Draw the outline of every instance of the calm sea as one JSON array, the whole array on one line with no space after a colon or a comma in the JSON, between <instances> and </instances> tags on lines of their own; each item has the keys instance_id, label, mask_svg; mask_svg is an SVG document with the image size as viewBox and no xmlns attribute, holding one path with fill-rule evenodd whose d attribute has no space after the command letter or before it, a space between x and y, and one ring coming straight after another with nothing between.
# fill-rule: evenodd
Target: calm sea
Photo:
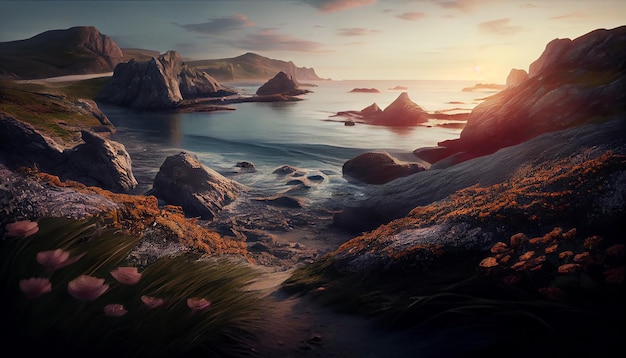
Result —
<instances>
[{"instance_id":1,"label":"calm sea","mask_svg":"<svg viewBox=\"0 0 626 358\"><path fill-rule=\"evenodd\" d=\"M101 104L101 108L118 130L111 138L124 144L133 161L133 171L140 184L134 192L141 193L150 189L155 175L167 156L183 151L193 152L207 166L250 187L260 195L273 195L287 190L286 184L271 172L279 166L290 165L304 169L309 174L318 174L326 177L322 183L311 187L306 194L308 200L313 202L338 196L348 191L358 195L359 187L347 182L341 175L341 168L344 162L366 151L385 150L391 153L410 153L417 148L436 145L441 140L457 138L462 129L441 127L437 124L452 121L433 121L414 128L393 128L360 124L345 126L339 117L332 117L337 111L360 110L374 103L383 109L396 99L405 90L412 101L428 111L468 112L485 97L494 92L466 91L461 90L476 83L465 81L352 81L313 81L314 87L306 87L314 92L302 96L302 101L278 103L242 103L229 105L236 110L204 113L177 113L145 112ZM252 95L262 83L224 83ZM251 161L257 169L254 173L237 173L236 162ZM349 93L353 88L377 88L379 93ZM391 89L399 85L407 89Z\"/></svg>"}]
</instances>

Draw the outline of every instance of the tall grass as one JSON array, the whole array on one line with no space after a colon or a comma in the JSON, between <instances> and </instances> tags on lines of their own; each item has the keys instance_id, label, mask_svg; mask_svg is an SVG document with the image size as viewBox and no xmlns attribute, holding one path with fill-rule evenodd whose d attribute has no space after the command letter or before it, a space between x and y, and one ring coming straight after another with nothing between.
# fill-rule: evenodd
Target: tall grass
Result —
<instances>
[{"instance_id":1,"label":"tall grass","mask_svg":"<svg viewBox=\"0 0 626 358\"><path fill-rule=\"evenodd\" d=\"M125 258L140 239L113 229L100 227L94 220L79 220L56 218L46 218L38 221L39 231L30 237L5 237L0 244L0 282L3 294L3 324L10 332L3 336L5 352L11 349L24 355L61 354L68 356L84 355L94 357L106 356L143 357L236 356L243 343L253 338L262 318L259 295L242 289L257 276L250 268L220 259L207 260L193 255L164 257L145 268L136 268L141 277L136 284L121 284L110 273L118 267L130 266ZM103 279L109 289L94 301L82 301L73 297L68 291L68 283L81 275L88 275ZM70 260L79 259L66 266L52 270L37 262L37 253L59 249L70 253ZM48 278L52 286L52 291L35 298L28 298L20 289L20 281L32 277ZM104 307L109 304L122 304L126 313L120 316L107 315ZM161 301L162 306L151 308L142 301L142 296L148 296ZM201 299L211 303L194 310L188 304L188 299ZM33 342L26 345L20 342Z\"/></svg>"}]
</instances>

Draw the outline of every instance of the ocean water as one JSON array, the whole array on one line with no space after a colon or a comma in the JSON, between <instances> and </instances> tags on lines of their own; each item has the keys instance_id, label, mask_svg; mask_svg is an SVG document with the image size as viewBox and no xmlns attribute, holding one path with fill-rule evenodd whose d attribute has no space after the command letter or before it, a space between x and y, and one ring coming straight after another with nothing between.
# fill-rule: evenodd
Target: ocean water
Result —
<instances>
[{"instance_id":1,"label":"ocean water","mask_svg":"<svg viewBox=\"0 0 626 358\"><path fill-rule=\"evenodd\" d=\"M249 187L257 195L274 195L295 189L272 172L281 165L290 165L303 169L307 175L322 175L324 180L297 192L311 203L359 195L362 186L350 183L341 176L341 169L344 162L364 152L385 150L393 154L407 154L420 147L433 146L441 140L458 138L461 129L438 126L447 121L435 120L412 128L397 128L359 124L345 127L341 117L332 117L339 111L360 110L374 103L383 109L393 102L402 92L407 92L410 99L429 112L443 111L447 113L468 112L484 98L495 92L461 91L476 83L467 81L379 81L309 81L315 87L304 87L314 92L301 96L302 101L275 103L241 103L228 105L236 110L212 112L181 113L141 111L103 104L98 104L118 130L111 138L124 144L132 159L134 173L139 183L134 193L142 193L150 189L155 175L167 156L184 151L195 153L203 164ZM223 83L246 94L254 94L262 82ZM256 172L242 172L235 164L242 161L253 162ZM377 88L379 93L349 93L353 88ZM397 86L407 89L391 89Z\"/></svg>"}]
</instances>

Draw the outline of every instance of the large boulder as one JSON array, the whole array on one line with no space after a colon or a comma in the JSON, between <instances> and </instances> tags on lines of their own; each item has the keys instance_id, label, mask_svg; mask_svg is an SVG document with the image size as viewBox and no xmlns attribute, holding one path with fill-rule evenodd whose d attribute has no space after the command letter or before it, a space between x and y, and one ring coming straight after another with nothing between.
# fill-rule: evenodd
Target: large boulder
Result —
<instances>
[{"instance_id":1,"label":"large boulder","mask_svg":"<svg viewBox=\"0 0 626 358\"><path fill-rule=\"evenodd\" d=\"M218 82L206 73L190 67L183 63L182 57L175 51L168 51L158 57L153 57L147 61L138 61L132 60L128 62L117 64L113 76L103 87L95 98L100 101L113 104L143 109L154 109L173 108L185 99L192 99L202 97L210 97L230 95L237 92L221 86Z\"/></svg>"},{"instance_id":2,"label":"large boulder","mask_svg":"<svg viewBox=\"0 0 626 358\"><path fill-rule=\"evenodd\" d=\"M383 184L398 178L407 176L425 170L423 166L418 163L401 161L393 157L388 152L367 152L347 161L343 165L342 170L344 177L350 180L354 180L368 184Z\"/></svg>"},{"instance_id":3,"label":"large boulder","mask_svg":"<svg viewBox=\"0 0 626 358\"><path fill-rule=\"evenodd\" d=\"M212 220L222 208L232 202L246 188L242 185L226 178L212 169L202 164L195 155L185 152L167 157L156 175L152 189L150 193L168 204L181 206L186 216L193 217L199 217L204 220Z\"/></svg>"},{"instance_id":4,"label":"large boulder","mask_svg":"<svg viewBox=\"0 0 626 358\"><path fill-rule=\"evenodd\" d=\"M550 42L539 59L530 65L529 78L515 86L508 87L476 106L472 111L467 122L458 139L444 141L437 144L449 149L449 155L461 152L468 152L472 154L464 157L470 158L495 152L499 149L526 141L541 134L589 123L600 122L626 111L626 32L626 25L610 30L596 30L573 40L561 39Z\"/></svg>"},{"instance_id":5,"label":"large boulder","mask_svg":"<svg viewBox=\"0 0 626 358\"><path fill-rule=\"evenodd\" d=\"M525 70L521 69L511 69L511 70L506 80L506 87L512 87L524 82L529 78L528 74Z\"/></svg>"},{"instance_id":6,"label":"large boulder","mask_svg":"<svg viewBox=\"0 0 626 358\"><path fill-rule=\"evenodd\" d=\"M292 77L281 71L257 89L256 94L260 96L282 95L295 96L305 94L310 92L310 91L299 88L298 84Z\"/></svg>"}]
</instances>

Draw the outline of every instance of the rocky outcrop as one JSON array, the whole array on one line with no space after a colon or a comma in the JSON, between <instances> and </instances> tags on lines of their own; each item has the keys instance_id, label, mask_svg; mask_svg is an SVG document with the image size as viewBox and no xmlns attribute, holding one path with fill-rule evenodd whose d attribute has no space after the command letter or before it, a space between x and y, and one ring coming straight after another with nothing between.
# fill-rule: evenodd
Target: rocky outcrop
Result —
<instances>
[{"instance_id":1,"label":"rocky outcrop","mask_svg":"<svg viewBox=\"0 0 626 358\"><path fill-rule=\"evenodd\" d=\"M280 95L295 96L310 93L310 91L308 90L301 89L293 78L293 77L288 75L282 71L278 73L271 79L258 88L255 95L262 96Z\"/></svg>"},{"instance_id":2,"label":"rocky outcrop","mask_svg":"<svg viewBox=\"0 0 626 358\"><path fill-rule=\"evenodd\" d=\"M349 180L370 184L384 184L398 178L408 176L419 172L426 169L418 163L400 161L386 152L367 152L345 162L342 167L343 176Z\"/></svg>"},{"instance_id":3,"label":"rocky outcrop","mask_svg":"<svg viewBox=\"0 0 626 358\"><path fill-rule=\"evenodd\" d=\"M169 51L158 57L154 57L147 61L138 61L132 60L128 62L117 64L113 76L104 86L95 98L98 100L107 103L143 109L158 109L173 108L185 99L192 99L202 97L216 97L234 94L236 92L223 87L206 73L192 68L183 63L181 55L174 51Z\"/></svg>"},{"instance_id":4,"label":"rocky outcrop","mask_svg":"<svg viewBox=\"0 0 626 358\"><path fill-rule=\"evenodd\" d=\"M512 69L507 77L506 82L506 87L513 87L519 84L524 82L529 78L528 74L525 70L521 69Z\"/></svg>"},{"instance_id":5,"label":"rocky outcrop","mask_svg":"<svg viewBox=\"0 0 626 358\"><path fill-rule=\"evenodd\" d=\"M454 156L463 160L495 152L502 148L524 142L543 133L555 131L588 123L600 122L626 111L626 53L624 45L626 41L626 25L610 30L596 30L574 40L560 39L550 42L539 59L530 65L529 78L516 86L509 87L490 97L473 109L459 138L438 143L448 149L448 156ZM460 160L452 160L450 164L454 164Z\"/></svg>"},{"instance_id":6,"label":"rocky outcrop","mask_svg":"<svg viewBox=\"0 0 626 358\"><path fill-rule=\"evenodd\" d=\"M417 206L426 205L445 198L458 190L476 185L484 187L505 181L522 168L533 165L542 167L544 162L561 158L571 158L592 148L596 151L611 151L618 154L626 154L626 149L623 135L626 131L626 115L620 114L603 123L590 124L544 134L520 144L502 149L495 153L451 166L440 168L434 165L429 169L404 178L400 178L386 184L364 188L364 195L367 199L344 209L333 218L337 226L359 232L373 229L379 225L404 216ZM617 202L623 201L621 194L614 197Z\"/></svg>"},{"instance_id":7,"label":"rocky outcrop","mask_svg":"<svg viewBox=\"0 0 626 358\"><path fill-rule=\"evenodd\" d=\"M377 104L374 103L360 111L345 111L339 112L334 116L346 116L356 118L364 122L369 124L401 127L418 125L428 121L430 115L422 108L410 99L407 92L402 92L391 104L381 111Z\"/></svg>"},{"instance_id":8,"label":"rocky outcrop","mask_svg":"<svg viewBox=\"0 0 626 358\"><path fill-rule=\"evenodd\" d=\"M187 217L199 217L204 220L212 220L225 205L231 203L246 187L225 177L202 164L195 155L185 152L181 153L167 157L156 175L150 194L155 196L167 204L181 206Z\"/></svg>"},{"instance_id":9,"label":"rocky outcrop","mask_svg":"<svg viewBox=\"0 0 626 358\"><path fill-rule=\"evenodd\" d=\"M91 26L78 26L62 30L51 30L37 35L29 39L0 43L0 73L11 77L28 79L91 73L103 73L112 71L118 63L122 61L123 55L122 51L114 41Z\"/></svg>"},{"instance_id":10,"label":"rocky outcrop","mask_svg":"<svg viewBox=\"0 0 626 358\"><path fill-rule=\"evenodd\" d=\"M88 130L81 130L82 142L73 148L65 148L49 137L29 124L18 120L8 114L0 112L0 156L7 166L13 169L20 167L36 167L40 170L58 176L63 180L74 180L89 186L97 186L106 189L121 192L134 188L137 184L133 174L130 156L123 145L100 136Z\"/></svg>"}]
</instances>

